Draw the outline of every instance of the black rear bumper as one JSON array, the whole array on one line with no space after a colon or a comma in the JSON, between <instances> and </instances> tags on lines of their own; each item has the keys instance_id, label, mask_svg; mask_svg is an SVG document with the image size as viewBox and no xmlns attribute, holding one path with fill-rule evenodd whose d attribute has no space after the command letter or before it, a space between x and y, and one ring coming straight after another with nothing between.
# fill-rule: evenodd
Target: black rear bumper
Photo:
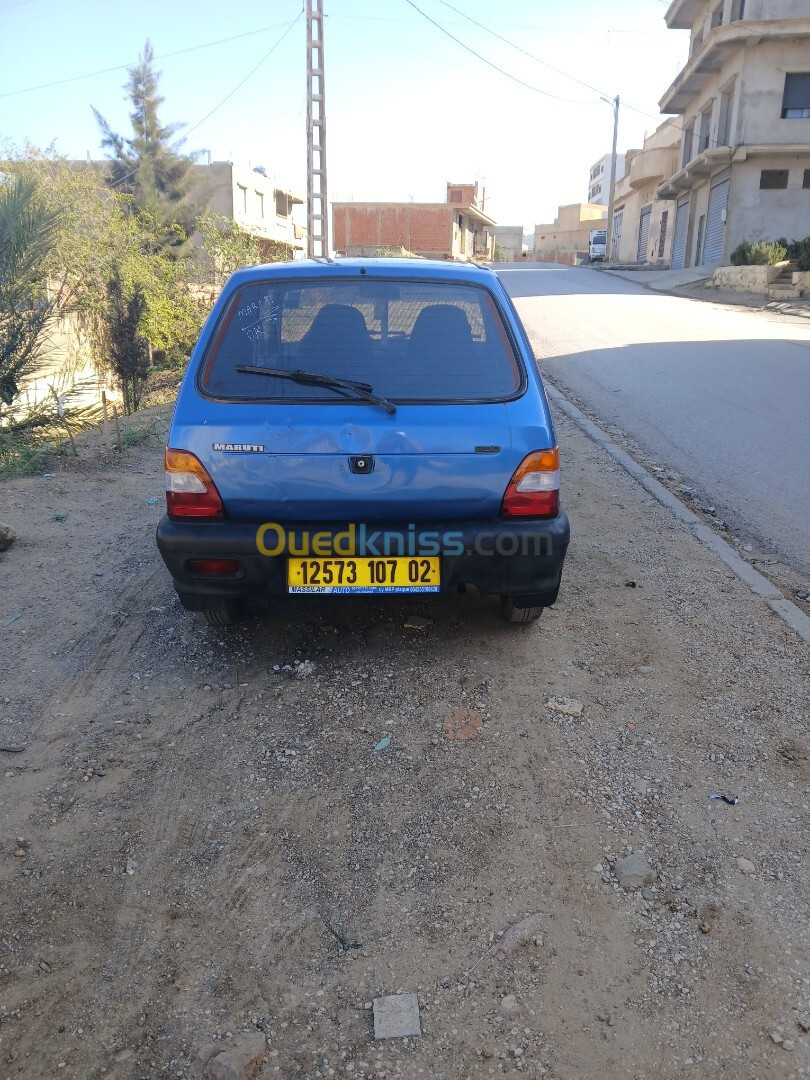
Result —
<instances>
[{"instance_id":1,"label":"black rear bumper","mask_svg":"<svg viewBox=\"0 0 810 1080\"><path fill-rule=\"evenodd\" d=\"M403 546L355 553L359 557L381 557L385 555L441 555L441 591L452 591L463 585L474 585L483 595L513 595L518 606L541 606L555 602L570 536L569 520L563 511L556 519L537 521L478 521L418 522L415 539L403 523L375 523L368 531L403 536ZM334 522L284 523L286 531L294 537L279 544L276 532L265 546L275 551L273 555L261 554L256 541L260 523L236 521L199 522L171 520L164 515L157 527L157 544L183 605L193 610L213 609L229 599L287 595L286 555L330 556L322 551L303 552L296 543L304 534L334 537L346 533L348 525ZM235 559L240 565L237 573L217 576L194 573L189 567L189 559ZM439 550L418 545L421 530L452 541ZM346 556L339 540L335 555Z\"/></svg>"}]
</instances>

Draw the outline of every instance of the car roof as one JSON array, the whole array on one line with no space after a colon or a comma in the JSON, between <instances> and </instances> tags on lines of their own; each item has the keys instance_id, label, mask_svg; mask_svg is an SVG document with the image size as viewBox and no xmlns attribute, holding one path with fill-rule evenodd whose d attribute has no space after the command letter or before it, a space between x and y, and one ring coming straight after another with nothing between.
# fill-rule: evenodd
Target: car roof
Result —
<instances>
[{"instance_id":1,"label":"car roof","mask_svg":"<svg viewBox=\"0 0 810 1080\"><path fill-rule=\"evenodd\" d=\"M474 263L459 263L437 260L394 258L345 258L333 259L321 258L300 261L260 265L237 271L231 278L230 285L247 284L256 281L266 281L273 278L292 279L327 277L331 278L363 276L416 281L425 280L480 284L491 287L497 277L488 266Z\"/></svg>"}]
</instances>

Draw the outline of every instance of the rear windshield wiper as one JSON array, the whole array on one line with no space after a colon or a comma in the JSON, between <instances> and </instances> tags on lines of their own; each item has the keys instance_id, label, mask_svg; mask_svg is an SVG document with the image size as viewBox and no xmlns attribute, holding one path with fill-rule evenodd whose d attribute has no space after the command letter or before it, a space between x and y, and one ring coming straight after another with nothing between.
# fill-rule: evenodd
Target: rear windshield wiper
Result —
<instances>
[{"instance_id":1,"label":"rear windshield wiper","mask_svg":"<svg viewBox=\"0 0 810 1080\"><path fill-rule=\"evenodd\" d=\"M379 405L392 415L396 412L396 406L388 400L373 393L373 387L367 383L337 379L327 375L313 373L302 370L287 370L241 365L237 365L235 371L244 374L257 374L272 377L285 378L304 385L316 385L352 391L362 398L374 404Z\"/></svg>"}]
</instances>

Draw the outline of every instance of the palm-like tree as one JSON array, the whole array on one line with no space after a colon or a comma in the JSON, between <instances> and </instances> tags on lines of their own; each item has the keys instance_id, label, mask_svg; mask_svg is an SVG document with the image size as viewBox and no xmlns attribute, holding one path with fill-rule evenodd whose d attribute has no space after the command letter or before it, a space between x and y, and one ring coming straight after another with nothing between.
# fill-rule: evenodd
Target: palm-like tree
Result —
<instances>
[{"instance_id":1,"label":"palm-like tree","mask_svg":"<svg viewBox=\"0 0 810 1080\"><path fill-rule=\"evenodd\" d=\"M38 203L35 183L28 179L8 177L0 180L0 403L10 406L19 391L18 380L34 369L40 358L47 330L57 311L58 297L50 295L44 265L54 243L57 223L56 213L46 209Z\"/></svg>"}]
</instances>

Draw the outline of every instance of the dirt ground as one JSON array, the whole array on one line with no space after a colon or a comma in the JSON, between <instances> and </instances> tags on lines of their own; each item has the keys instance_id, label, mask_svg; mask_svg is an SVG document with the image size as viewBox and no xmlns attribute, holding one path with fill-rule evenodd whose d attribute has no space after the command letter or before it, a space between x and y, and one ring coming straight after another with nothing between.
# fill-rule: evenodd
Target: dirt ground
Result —
<instances>
[{"instance_id":1,"label":"dirt ground","mask_svg":"<svg viewBox=\"0 0 810 1080\"><path fill-rule=\"evenodd\" d=\"M800 640L582 433L560 417L565 497L574 535L560 602L533 627L502 624L495 603L468 594L434 601L304 598L258 606L237 630L213 630L179 607L154 543L154 527L163 509L160 436L107 460L96 439L43 474L0 485L0 515L19 535L0 566L0 1077L189 1077L200 1046L245 1031L264 1031L268 1048L257 1077L400 1077L707 1078L810 1077L810 1011L808 654ZM401 991L419 995L422 1036L374 1042L371 1001ZM502 931L533 914L532 934L500 958L489 953ZM629 852L640 856L642 879L621 882ZM476 738L452 740L457 709ZM421 632L403 627L412 613L432 620Z\"/></svg>"}]
</instances>

